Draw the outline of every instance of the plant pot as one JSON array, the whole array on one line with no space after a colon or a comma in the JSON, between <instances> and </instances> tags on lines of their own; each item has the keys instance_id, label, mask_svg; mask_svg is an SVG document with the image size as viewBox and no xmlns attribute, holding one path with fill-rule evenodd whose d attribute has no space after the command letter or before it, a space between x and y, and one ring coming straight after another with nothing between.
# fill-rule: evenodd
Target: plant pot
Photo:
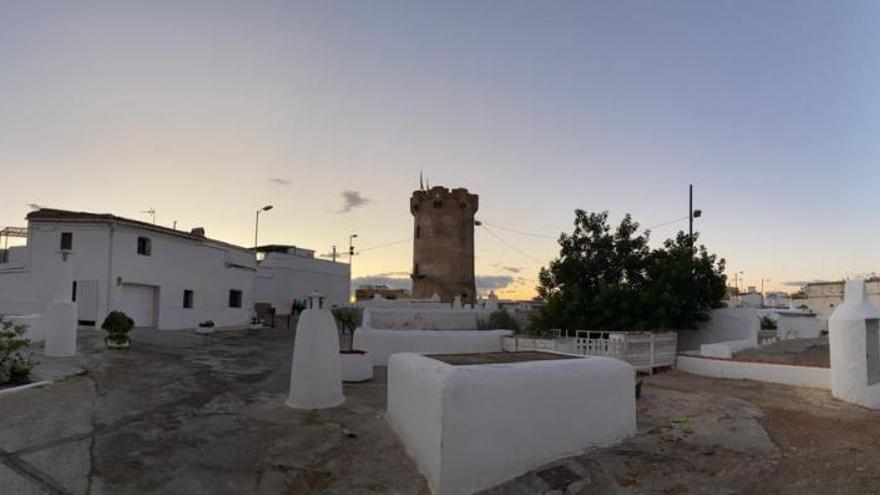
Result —
<instances>
[{"instance_id":1,"label":"plant pot","mask_svg":"<svg viewBox=\"0 0 880 495\"><path fill-rule=\"evenodd\" d=\"M200 327L202 326L195 328L195 333L201 335L208 335L214 333L215 329L216 328L212 326L210 327Z\"/></svg>"},{"instance_id":2,"label":"plant pot","mask_svg":"<svg viewBox=\"0 0 880 495\"><path fill-rule=\"evenodd\" d=\"M106 345L108 349L121 350L129 350L131 342L129 337L125 336L124 338L115 338L107 337L104 339Z\"/></svg>"},{"instance_id":3,"label":"plant pot","mask_svg":"<svg viewBox=\"0 0 880 495\"><path fill-rule=\"evenodd\" d=\"M351 350L349 351L340 351L340 364L342 380L345 382L361 382L373 379L373 367L372 358L367 351L357 350Z\"/></svg>"}]
</instances>

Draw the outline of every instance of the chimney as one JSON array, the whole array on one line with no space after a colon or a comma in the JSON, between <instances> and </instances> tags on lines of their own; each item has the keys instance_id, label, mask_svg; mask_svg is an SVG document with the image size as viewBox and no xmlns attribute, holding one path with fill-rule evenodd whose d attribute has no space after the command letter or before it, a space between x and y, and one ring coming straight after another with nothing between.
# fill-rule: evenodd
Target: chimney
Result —
<instances>
[{"instance_id":1,"label":"chimney","mask_svg":"<svg viewBox=\"0 0 880 495\"><path fill-rule=\"evenodd\" d=\"M196 236L205 238L205 229L202 227L198 227L196 228L192 228L190 234Z\"/></svg>"}]
</instances>

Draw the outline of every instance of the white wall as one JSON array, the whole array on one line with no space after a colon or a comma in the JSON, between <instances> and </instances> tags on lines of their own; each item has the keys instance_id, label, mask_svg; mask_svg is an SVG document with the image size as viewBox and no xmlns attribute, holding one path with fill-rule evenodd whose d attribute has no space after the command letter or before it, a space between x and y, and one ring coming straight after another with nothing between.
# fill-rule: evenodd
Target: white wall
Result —
<instances>
[{"instance_id":1,"label":"white wall","mask_svg":"<svg viewBox=\"0 0 880 495\"><path fill-rule=\"evenodd\" d=\"M753 342L753 348L758 345L757 337L760 327L757 310L752 308L723 308L710 311L710 320L701 324L699 330L682 330L678 332L678 350L699 350L703 344L711 344L723 342L747 340Z\"/></svg>"},{"instance_id":2,"label":"white wall","mask_svg":"<svg viewBox=\"0 0 880 495\"><path fill-rule=\"evenodd\" d=\"M481 308L475 309L464 308L460 309L454 309L448 306L441 308L412 308L408 307L388 308L370 308L371 324L373 328L396 330L474 330L478 328L477 319L487 319L492 312Z\"/></svg>"},{"instance_id":3,"label":"white wall","mask_svg":"<svg viewBox=\"0 0 880 495\"><path fill-rule=\"evenodd\" d=\"M825 389L831 389L831 370L827 368L785 365L783 364L744 362L694 356L679 355L676 361L676 368L682 371L699 375L721 378L740 379L747 379L766 382Z\"/></svg>"},{"instance_id":4,"label":"white wall","mask_svg":"<svg viewBox=\"0 0 880 495\"><path fill-rule=\"evenodd\" d=\"M388 420L425 475L434 494L467 494L491 487L557 458L578 453L592 446L612 444L636 432L634 369L626 363L612 358L598 357L489 365L452 366L424 356L405 353L391 356L388 374Z\"/></svg>"},{"instance_id":5,"label":"white wall","mask_svg":"<svg viewBox=\"0 0 880 495\"><path fill-rule=\"evenodd\" d=\"M256 301L262 303L270 303L276 310L278 314L289 314L294 300L306 299L311 293L317 291L325 297L326 307L343 306L349 304L350 280L350 265L315 258L279 253L267 253L265 259L260 262L256 282Z\"/></svg>"},{"instance_id":6,"label":"white wall","mask_svg":"<svg viewBox=\"0 0 880 495\"><path fill-rule=\"evenodd\" d=\"M777 335L780 339L795 338L816 338L820 336L822 328L824 325L822 321L813 314L794 310L768 309L762 309L758 311L759 316L768 316L776 322L777 326Z\"/></svg>"},{"instance_id":7,"label":"white wall","mask_svg":"<svg viewBox=\"0 0 880 495\"><path fill-rule=\"evenodd\" d=\"M430 353L461 353L498 352L502 351L502 339L514 333L508 330L444 330L436 331L432 330L410 331L390 330L361 327L354 332L354 348L368 351L373 360L374 365L383 366L387 364L390 355L403 352Z\"/></svg>"}]
</instances>

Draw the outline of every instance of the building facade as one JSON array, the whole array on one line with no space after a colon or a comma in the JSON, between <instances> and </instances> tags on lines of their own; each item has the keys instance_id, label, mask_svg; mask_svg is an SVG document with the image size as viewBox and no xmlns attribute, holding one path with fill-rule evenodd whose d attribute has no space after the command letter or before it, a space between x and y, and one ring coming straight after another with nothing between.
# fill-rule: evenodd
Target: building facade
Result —
<instances>
[{"instance_id":1,"label":"building facade","mask_svg":"<svg viewBox=\"0 0 880 495\"><path fill-rule=\"evenodd\" d=\"M805 306L807 310L813 312L823 323L823 328L827 330L827 321L836 308L844 301L845 281L838 281L809 283L802 288L803 297L796 300L798 306ZM869 301L876 306L880 306L880 278L876 277L865 279L865 287Z\"/></svg>"},{"instance_id":2,"label":"building facade","mask_svg":"<svg viewBox=\"0 0 880 495\"><path fill-rule=\"evenodd\" d=\"M451 302L459 295L464 304L474 304L476 297L474 266L474 217L479 205L478 196L470 193L465 188L449 189L439 186L424 190L417 190L411 195L410 209L414 219L414 241L412 279L412 297L416 299L429 299L436 293L443 302Z\"/></svg>"},{"instance_id":3,"label":"building facade","mask_svg":"<svg viewBox=\"0 0 880 495\"><path fill-rule=\"evenodd\" d=\"M110 310L121 310L134 319L136 326L164 329L194 328L200 322L211 320L218 326L235 326L249 323L253 306L253 293L256 264L253 253L247 249L207 238L202 228L187 232L111 215L48 209L41 209L28 215L27 245L11 249L9 262L0 265L0 313L43 313L62 277L61 254L66 252L73 266L73 282L69 295L78 305L78 319L85 324L95 323L99 325Z\"/></svg>"},{"instance_id":4,"label":"building facade","mask_svg":"<svg viewBox=\"0 0 880 495\"><path fill-rule=\"evenodd\" d=\"M311 293L317 292L323 295L326 307L342 306L349 304L350 284L350 264L315 258L313 250L284 245L257 247L259 257L255 285L256 302L270 304L279 315L290 314L294 301L305 301Z\"/></svg>"}]
</instances>

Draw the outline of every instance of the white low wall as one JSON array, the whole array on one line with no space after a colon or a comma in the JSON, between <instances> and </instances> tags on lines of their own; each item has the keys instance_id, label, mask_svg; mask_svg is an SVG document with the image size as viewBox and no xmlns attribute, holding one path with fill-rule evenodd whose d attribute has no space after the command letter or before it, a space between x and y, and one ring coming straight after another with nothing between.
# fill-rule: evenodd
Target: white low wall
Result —
<instances>
[{"instance_id":1,"label":"white low wall","mask_svg":"<svg viewBox=\"0 0 880 495\"><path fill-rule=\"evenodd\" d=\"M829 368L811 367L769 363L745 362L714 358L685 355L678 355L675 368L690 373L719 378L744 379L789 385L826 389L831 389L831 374Z\"/></svg>"},{"instance_id":2,"label":"white low wall","mask_svg":"<svg viewBox=\"0 0 880 495\"><path fill-rule=\"evenodd\" d=\"M354 332L354 348L367 351L372 357L374 365L385 366L390 355L403 352L426 353L462 353L495 352L502 351L502 339L514 333L508 330L416 330L408 331L380 329L361 327Z\"/></svg>"},{"instance_id":3,"label":"white low wall","mask_svg":"<svg viewBox=\"0 0 880 495\"><path fill-rule=\"evenodd\" d=\"M441 495L473 493L496 485L557 458L578 453L592 446L613 444L636 431L633 367L613 358L597 357L515 363L454 366L421 355L402 353L391 356L388 373L388 421L426 477L433 493Z\"/></svg>"},{"instance_id":4,"label":"white low wall","mask_svg":"<svg viewBox=\"0 0 880 495\"><path fill-rule=\"evenodd\" d=\"M456 309L447 307L439 309L431 308L369 308L370 316L370 326L377 329L400 330L474 330L478 328L478 319L488 319L491 312L484 309L472 309L468 308Z\"/></svg>"},{"instance_id":5,"label":"white low wall","mask_svg":"<svg viewBox=\"0 0 880 495\"><path fill-rule=\"evenodd\" d=\"M758 347L758 334L760 327L757 310L753 308L723 308L710 311L710 320L700 325L698 330L682 330L678 332L678 349L686 351L698 351L703 344L712 344L724 342L746 340L753 342L752 347Z\"/></svg>"}]
</instances>

